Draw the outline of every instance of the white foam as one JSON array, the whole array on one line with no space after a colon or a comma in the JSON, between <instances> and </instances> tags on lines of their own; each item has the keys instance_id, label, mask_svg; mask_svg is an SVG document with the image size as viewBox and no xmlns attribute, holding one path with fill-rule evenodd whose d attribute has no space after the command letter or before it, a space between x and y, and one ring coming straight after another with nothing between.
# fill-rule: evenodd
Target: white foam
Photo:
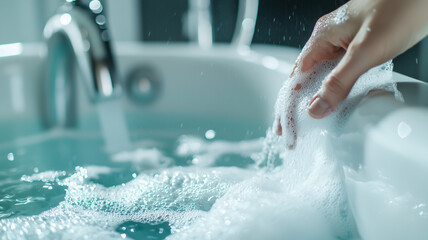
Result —
<instances>
[{"instance_id":1,"label":"white foam","mask_svg":"<svg viewBox=\"0 0 428 240\"><path fill-rule=\"evenodd\" d=\"M297 69L293 77L285 81L279 93L275 108L275 113L276 119L280 119L283 131L285 132L286 142L291 144L294 140L292 134L287 134L287 131L291 131L287 125L291 116L294 120L294 124L292 127L296 129L297 133L300 137L304 136L306 132L311 131L316 128L332 134L339 134L342 127L350 113L355 107L367 94L371 90L376 89L388 91L394 93L397 99L402 101L402 96L397 90L395 82L392 79L392 70L393 66L391 61L374 68L361 76L353 87L347 98L339 105L334 113L327 117L321 120L316 120L308 117L308 106L313 97L320 89L327 76L337 64L339 60L325 61L317 65L310 71L302 73ZM298 91L292 91L299 83L303 88Z\"/></svg>"},{"instance_id":2,"label":"white foam","mask_svg":"<svg viewBox=\"0 0 428 240\"><path fill-rule=\"evenodd\" d=\"M112 161L117 162L128 162L132 163L134 167L138 170L142 170L155 169L165 168L173 164L173 159L166 156L159 150L155 148L148 148L150 149L143 148L139 148L131 151L123 151L112 155Z\"/></svg>"},{"instance_id":3,"label":"white foam","mask_svg":"<svg viewBox=\"0 0 428 240\"><path fill-rule=\"evenodd\" d=\"M36 181L49 182L53 182L59 180L60 177L62 177L66 176L66 172L64 171L47 171L45 172L34 174L30 176L24 175L21 177L21 181L32 182Z\"/></svg>"},{"instance_id":4,"label":"white foam","mask_svg":"<svg viewBox=\"0 0 428 240\"><path fill-rule=\"evenodd\" d=\"M113 169L109 167L103 166L89 165L91 166L85 166L84 168L86 169L88 178L93 179L98 179L100 175L106 175L118 170L114 169Z\"/></svg>"},{"instance_id":5,"label":"white foam","mask_svg":"<svg viewBox=\"0 0 428 240\"><path fill-rule=\"evenodd\" d=\"M285 82L280 92L276 106L276 116L281 119L283 130L287 129L285 125L289 115L287 111L290 105L295 104L293 117L296 122L298 136L296 146L293 151L286 151L286 142L291 141L288 137L276 137L269 131L258 163L268 165L267 172L240 183L231 188L226 195L215 203L209 213L184 228L169 239L350 239L357 236L356 229L351 212L348 208L343 176L341 161L336 155L332 145L351 111L368 92L373 89L382 89L394 92L399 96L391 77L392 66L391 61L371 70L360 78L348 97L335 113L323 120L312 120L307 113L307 106L313 95L317 92L325 78L339 61L337 60L323 63L315 67L313 72L303 74L298 71L293 78ZM297 83L303 83L303 88L300 95L289 94ZM272 163L279 160L283 165L275 169Z\"/></svg>"},{"instance_id":6,"label":"white foam","mask_svg":"<svg viewBox=\"0 0 428 240\"><path fill-rule=\"evenodd\" d=\"M254 171L244 170L236 168L216 168L210 169L188 168L172 168L157 173L141 174L133 180L125 184L107 188L99 184L91 183L87 168L76 167L76 172L67 178L59 179L63 174L59 174L52 171L33 175L27 180L36 181L52 181L60 185L67 186L65 200L58 206L37 216L21 217L0 220L0 236L5 239L25 238L40 239L72 238L89 237L94 238L117 239L120 235L114 231L119 224L129 221L155 224L165 222L169 223L173 232L192 222L210 209L212 204L219 198L233 185L253 175ZM90 167L100 173L105 173L107 169Z\"/></svg>"},{"instance_id":7,"label":"white foam","mask_svg":"<svg viewBox=\"0 0 428 240\"><path fill-rule=\"evenodd\" d=\"M330 154L332 150L328 148L329 135L320 136L314 133L306 136L314 141L305 141L309 146L296 149L294 152L282 152L283 165L266 173L255 176L232 187L227 194L215 203L209 213L182 229L178 234L171 236L171 239L332 239L341 238L348 239L356 234L352 216L347 208L346 199L340 166ZM283 140L277 143L285 146ZM308 144L318 144L318 148Z\"/></svg>"},{"instance_id":8,"label":"white foam","mask_svg":"<svg viewBox=\"0 0 428 240\"><path fill-rule=\"evenodd\" d=\"M216 141L206 141L200 138L195 137L191 136L181 136L179 139L179 143L176 152L178 156L185 157L189 156L193 157L192 163L196 166L202 167L206 167L215 166L217 160L222 156L228 154L235 154L247 157L252 157L256 154L260 152L263 141L263 139L258 139L235 142L218 140Z\"/></svg>"}]
</instances>

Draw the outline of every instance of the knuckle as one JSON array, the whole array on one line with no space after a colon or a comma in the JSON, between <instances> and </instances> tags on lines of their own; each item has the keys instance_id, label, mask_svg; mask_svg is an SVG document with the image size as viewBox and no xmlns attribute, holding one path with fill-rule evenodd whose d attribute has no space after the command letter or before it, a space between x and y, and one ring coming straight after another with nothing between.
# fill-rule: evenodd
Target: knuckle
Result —
<instances>
[{"instance_id":1,"label":"knuckle","mask_svg":"<svg viewBox=\"0 0 428 240\"><path fill-rule=\"evenodd\" d=\"M330 17L330 15L328 14L326 14L322 16L317 20L317 25L319 23L323 23L327 22L327 21Z\"/></svg>"},{"instance_id":2,"label":"knuckle","mask_svg":"<svg viewBox=\"0 0 428 240\"><path fill-rule=\"evenodd\" d=\"M383 41L379 41L379 39L376 35L364 33L360 36L352 41L347 51L347 55L349 55L349 61L353 62L359 66L363 66L370 63L372 68L375 65L380 64L388 59L392 58L387 56L388 43Z\"/></svg>"},{"instance_id":3,"label":"knuckle","mask_svg":"<svg viewBox=\"0 0 428 240\"><path fill-rule=\"evenodd\" d=\"M349 51L351 55L355 55L362 54L369 52L374 51L379 47L378 45L379 41L374 41L372 37L371 38L369 34L364 33L361 37L358 37L352 41L352 42L349 46Z\"/></svg>"},{"instance_id":4,"label":"knuckle","mask_svg":"<svg viewBox=\"0 0 428 240\"><path fill-rule=\"evenodd\" d=\"M319 33L326 29L327 27L327 25L329 17L328 15L323 15L325 16L320 17L317 21L314 28L313 32L314 34Z\"/></svg>"},{"instance_id":5,"label":"knuckle","mask_svg":"<svg viewBox=\"0 0 428 240\"><path fill-rule=\"evenodd\" d=\"M338 78L333 75L325 82L324 87L327 94L333 94L333 95L341 97L347 94L346 88L342 82Z\"/></svg>"},{"instance_id":6,"label":"knuckle","mask_svg":"<svg viewBox=\"0 0 428 240\"><path fill-rule=\"evenodd\" d=\"M366 44L362 42L354 42L349 46L348 53L351 57L352 58L360 54L366 50Z\"/></svg>"}]
</instances>

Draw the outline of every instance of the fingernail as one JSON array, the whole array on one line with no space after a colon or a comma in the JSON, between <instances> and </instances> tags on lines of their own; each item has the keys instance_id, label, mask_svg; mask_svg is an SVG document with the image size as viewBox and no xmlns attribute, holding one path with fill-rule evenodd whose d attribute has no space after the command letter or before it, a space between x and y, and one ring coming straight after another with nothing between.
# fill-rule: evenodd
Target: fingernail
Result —
<instances>
[{"instance_id":1,"label":"fingernail","mask_svg":"<svg viewBox=\"0 0 428 240\"><path fill-rule=\"evenodd\" d=\"M282 127L280 123L280 120L278 119L276 119L273 124L273 128L272 128L274 133L279 136L283 135L282 134Z\"/></svg>"},{"instance_id":2,"label":"fingernail","mask_svg":"<svg viewBox=\"0 0 428 240\"><path fill-rule=\"evenodd\" d=\"M329 104L318 96L316 96L315 99L312 100L312 102L309 107L309 113L311 116L312 117L318 119L324 118L326 116L331 112L331 108Z\"/></svg>"}]
</instances>

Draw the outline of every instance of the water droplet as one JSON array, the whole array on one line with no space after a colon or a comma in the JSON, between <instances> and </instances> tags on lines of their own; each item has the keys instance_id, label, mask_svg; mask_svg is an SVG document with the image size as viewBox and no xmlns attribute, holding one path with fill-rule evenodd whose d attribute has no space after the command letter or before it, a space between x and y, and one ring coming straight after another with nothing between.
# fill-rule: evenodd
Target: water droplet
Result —
<instances>
[{"instance_id":1,"label":"water droplet","mask_svg":"<svg viewBox=\"0 0 428 240\"><path fill-rule=\"evenodd\" d=\"M70 14L66 13L64 14L62 14L60 18L60 23L65 26L71 23L72 18Z\"/></svg>"},{"instance_id":2,"label":"water droplet","mask_svg":"<svg viewBox=\"0 0 428 240\"><path fill-rule=\"evenodd\" d=\"M207 130L205 133L205 138L209 140L214 139L216 135L216 132L214 130L210 129L211 130Z\"/></svg>"},{"instance_id":3,"label":"water droplet","mask_svg":"<svg viewBox=\"0 0 428 240\"><path fill-rule=\"evenodd\" d=\"M14 161L15 160L14 155L13 153L8 153L7 158L9 161Z\"/></svg>"},{"instance_id":4,"label":"water droplet","mask_svg":"<svg viewBox=\"0 0 428 240\"><path fill-rule=\"evenodd\" d=\"M92 0L89 4L90 11L91 10L95 13L97 14L102 12L103 8L100 1L98 0Z\"/></svg>"},{"instance_id":5,"label":"water droplet","mask_svg":"<svg viewBox=\"0 0 428 240\"><path fill-rule=\"evenodd\" d=\"M400 122L397 128L397 133L399 136L399 137L403 139L409 136L412 131L411 127L406 123L404 122Z\"/></svg>"}]
</instances>

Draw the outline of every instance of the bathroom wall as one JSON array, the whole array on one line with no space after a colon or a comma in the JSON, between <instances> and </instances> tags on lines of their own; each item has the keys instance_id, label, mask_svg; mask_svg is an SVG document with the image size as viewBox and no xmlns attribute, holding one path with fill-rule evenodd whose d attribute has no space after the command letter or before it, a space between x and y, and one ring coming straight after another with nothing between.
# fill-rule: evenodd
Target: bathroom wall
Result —
<instances>
[{"instance_id":1,"label":"bathroom wall","mask_svg":"<svg viewBox=\"0 0 428 240\"><path fill-rule=\"evenodd\" d=\"M290 46L301 48L310 36L313 28L318 18L328 13L347 2L347 0L260 0L258 17L256 27L253 43L257 43ZM143 27L141 37L143 41L162 41L166 42L175 41L186 41L187 38L183 27L188 8L187 4L188 0L143 0L140 6L143 17ZM212 9L214 38L215 42L229 42L232 38L235 25L237 8L239 0L211 0ZM403 74L428 82L428 47L423 47L423 44L419 44L414 47L394 60L395 70Z\"/></svg>"},{"instance_id":2,"label":"bathroom wall","mask_svg":"<svg viewBox=\"0 0 428 240\"><path fill-rule=\"evenodd\" d=\"M40 9L36 1L18 0L2 0L0 3L0 44L6 43L17 42L24 42L37 41L41 40L42 24L43 20L40 15L40 12L34 9Z\"/></svg>"}]
</instances>

